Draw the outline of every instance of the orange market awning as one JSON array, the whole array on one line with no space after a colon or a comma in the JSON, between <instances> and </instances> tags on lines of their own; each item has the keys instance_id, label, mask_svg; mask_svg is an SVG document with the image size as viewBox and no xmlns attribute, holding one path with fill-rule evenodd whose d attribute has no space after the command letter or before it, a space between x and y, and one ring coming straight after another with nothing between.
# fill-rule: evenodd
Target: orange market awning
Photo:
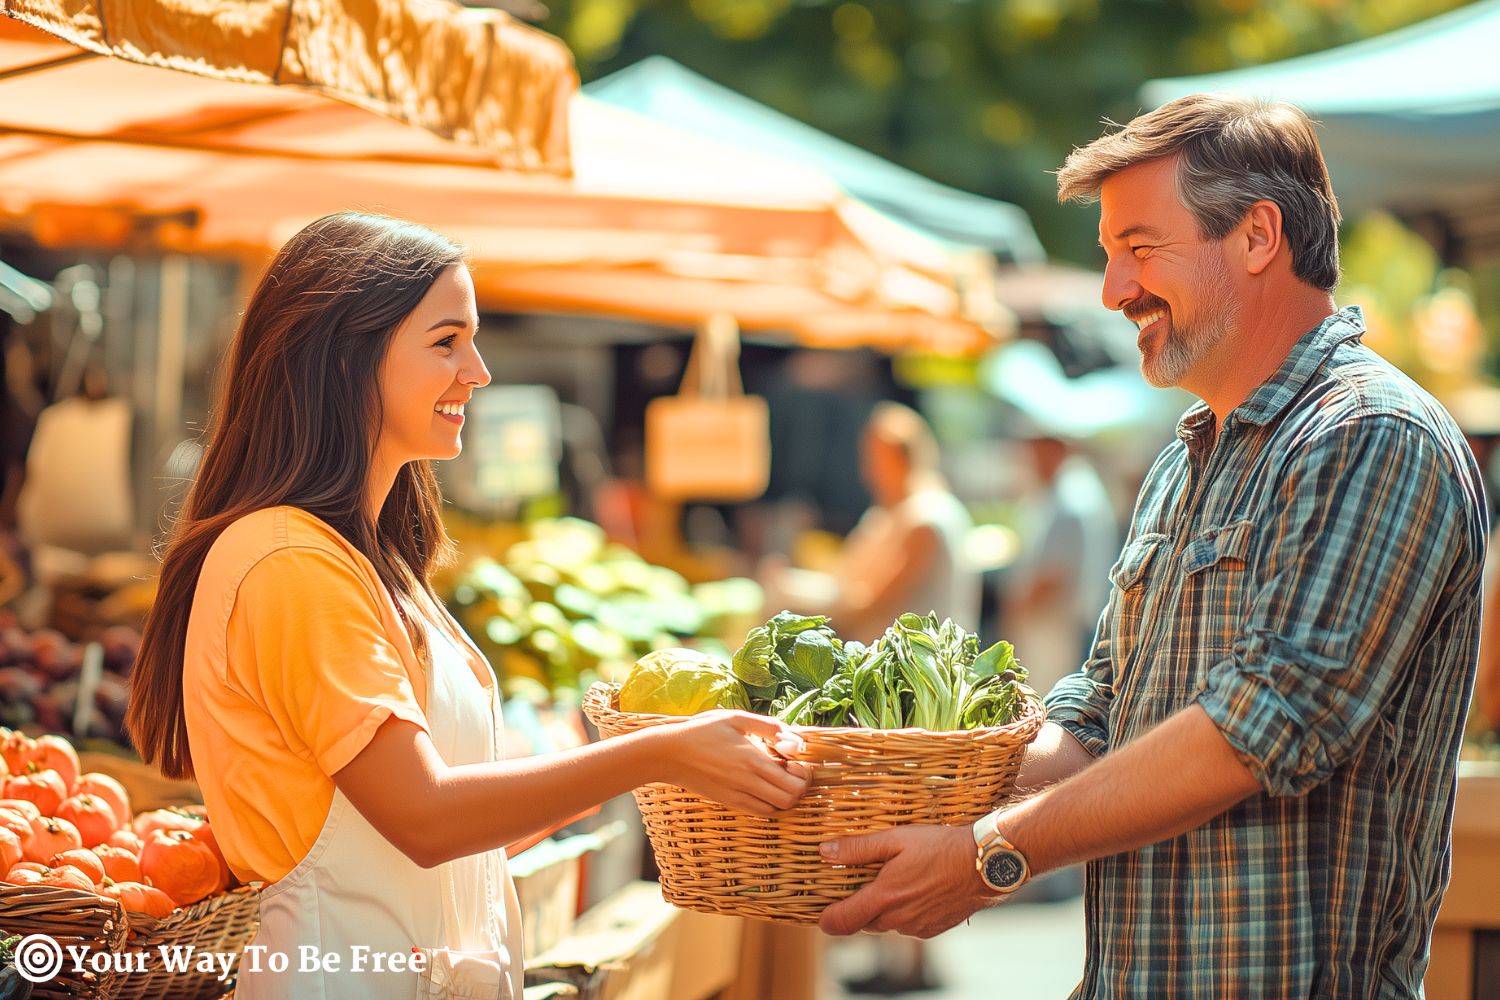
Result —
<instances>
[{"instance_id":1,"label":"orange market awning","mask_svg":"<svg viewBox=\"0 0 1500 1000\"><path fill-rule=\"evenodd\" d=\"M8 93L15 77L32 75L76 93L74 80L104 82L125 79L114 60L183 72L215 80L282 85L278 88L242 88L233 99L241 123L319 107L337 118L348 116L340 101L485 150L489 159L511 170L566 173L568 168L565 121L566 99L578 86L571 54L559 40L497 11L469 10L454 3L393 0L239 0L3 0L6 16L46 32L5 31L0 76ZM246 149L232 135L234 120L201 121L196 114L206 108L192 88L159 79L145 84L154 103L133 106L111 91L100 91L83 104L62 93L32 109L56 112L53 123L77 130L79 114L96 129L127 127L145 114L168 130L160 138L192 134L202 124L222 134L192 139ZM309 133L303 142L316 149L317 136Z\"/></svg>"},{"instance_id":2,"label":"orange market awning","mask_svg":"<svg viewBox=\"0 0 1500 1000\"><path fill-rule=\"evenodd\" d=\"M487 309L609 313L691 326L712 312L730 312L749 329L788 329L811 344L925 348L955 353L981 350L993 342L958 289L952 259L936 245L845 198L828 179L784 162L754 158L575 96L564 102L568 127L553 142L572 153L572 177L496 169L491 152L438 137L305 91L165 73L112 58L63 61L71 45L0 19L0 224L25 227L40 240L57 244L145 229L149 245L175 251L263 256L309 219L344 208L378 210L428 223L470 245L478 289Z\"/></svg>"}]
</instances>

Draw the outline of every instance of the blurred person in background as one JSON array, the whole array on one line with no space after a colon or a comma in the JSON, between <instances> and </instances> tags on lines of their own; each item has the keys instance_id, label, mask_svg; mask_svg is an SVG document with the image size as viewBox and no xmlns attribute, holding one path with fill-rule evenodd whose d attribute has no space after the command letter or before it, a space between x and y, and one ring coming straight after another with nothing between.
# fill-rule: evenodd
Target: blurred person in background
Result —
<instances>
[{"instance_id":1,"label":"blurred person in background","mask_svg":"<svg viewBox=\"0 0 1500 1000\"><path fill-rule=\"evenodd\" d=\"M1001 624L1005 638L1012 642L1035 690L1042 695L1083 662L1100 613L1108 598L1108 572L1118 551L1119 539L1108 491L1091 462L1061 434L1030 421L1023 421L1019 430L1036 472L1036 487L1027 494L1017 526L1021 539L1021 552L1006 572L1002 593Z\"/></svg>"},{"instance_id":2,"label":"blurred person in background","mask_svg":"<svg viewBox=\"0 0 1500 1000\"><path fill-rule=\"evenodd\" d=\"M908 406L888 401L875 406L861 439L861 475L874 501L850 533L830 573L810 572L769 560L761 570L770 612L786 609L828 615L841 637L872 643L902 612L937 613L973 631L978 629L981 577L965 558L964 543L972 522L962 502L952 493L940 471L940 453L935 437L924 419Z\"/></svg>"},{"instance_id":3,"label":"blurred person in background","mask_svg":"<svg viewBox=\"0 0 1500 1000\"><path fill-rule=\"evenodd\" d=\"M1108 600L1109 570L1118 552L1119 537L1108 491L1090 460L1061 432L1049 429L1037 418L1024 417L1016 427L1036 470L1036 487L1028 493L1017 526L1022 546L1017 560L1005 571L1000 619L1002 635L1014 645L1031 687L1043 695L1085 661L1100 613ZM1054 901L1076 897L1083 889L1083 867L1076 865L1043 875L1021 890L1020 901Z\"/></svg>"}]
</instances>

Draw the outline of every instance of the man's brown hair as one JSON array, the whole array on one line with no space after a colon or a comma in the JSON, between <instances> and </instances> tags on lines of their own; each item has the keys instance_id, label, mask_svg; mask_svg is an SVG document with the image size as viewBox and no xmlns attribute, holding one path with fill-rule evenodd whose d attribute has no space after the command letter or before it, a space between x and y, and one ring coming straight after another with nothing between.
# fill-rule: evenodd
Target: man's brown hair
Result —
<instances>
[{"instance_id":1,"label":"man's brown hair","mask_svg":"<svg viewBox=\"0 0 1500 1000\"><path fill-rule=\"evenodd\" d=\"M1194 214L1203 238L1221 239L1240 223L1254 201L1273 201L1281 209L1283 231L1292 254L1293 272L1298 278L1318 288L1332 291L1340 278L1337 233L1340 214L1311 120L1291 104L1221 95L1198 94L1180 98L1132 120L1122 128L1071 152L1058 174L1058 201L1095 201L1104 179L1132 165L1176 155L1178 199Z\"/></svg>"}]
</instances>

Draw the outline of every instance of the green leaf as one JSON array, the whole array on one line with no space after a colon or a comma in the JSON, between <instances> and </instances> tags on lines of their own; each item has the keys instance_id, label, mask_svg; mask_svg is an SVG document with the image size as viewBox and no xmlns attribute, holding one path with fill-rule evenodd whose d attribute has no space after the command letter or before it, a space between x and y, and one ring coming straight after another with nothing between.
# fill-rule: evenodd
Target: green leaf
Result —
<instances>
[{"instance_id":1,"label":"green leaf","mask_svg":"<svg viewBox=\"0 0 1500 1000\"><path fill-rule=\"evenodd\" d=\"M784 610L776 615L765 624L779 636L796 635L811 629L827 625L829 619L825 616L803 616Z\"/></svg>"},{"instance_id":2,"label":"green leaf","mask_svg":"<svg viewBox=\"0 0 1500 1000\"><path fill-rule=\"evenodd\" d=\"M786 664L794 682L802 689L818 688L832 676L836 665L836 652L827 634L817 629L803 632L797 636Z\"/></svg>"},{"instance_id":3,"label":"green leaf","mask_svg":"<svg viewBox=\"0 0 1500 1000\"><path fill-rule=\"evenodd\" d=\"M995 676L1006 670L1011 669L1015 664L1014 650L1010 642L1001 640L978 655L970 670L976 675L982 677Z\"/></svg>"},{"instance_id":4,"label":"green leaf","mask_svg":"<svg viewBox=\"0 0 1500 1000\"><path fill-rule=\"evenodd\" d=\"M770 667L770 661L774 653L775 645L771 630L764 625L751 630L744 643L734 655L732 661L732 671L744 684L757 688L774 687L777 680Z\"/></svg>"},{"instance_id":5,"label":"green leaf","mask_svg":"<svg viewBox=\"0 0 1500 1000\"><path fill-rule=\"evenodd\" d=\"M814 689L803 693L793 700L784 708L777 713L777 717L790 724L797 725L810 723L812 707L820 692Z\"/></svg>"}]
</instances>

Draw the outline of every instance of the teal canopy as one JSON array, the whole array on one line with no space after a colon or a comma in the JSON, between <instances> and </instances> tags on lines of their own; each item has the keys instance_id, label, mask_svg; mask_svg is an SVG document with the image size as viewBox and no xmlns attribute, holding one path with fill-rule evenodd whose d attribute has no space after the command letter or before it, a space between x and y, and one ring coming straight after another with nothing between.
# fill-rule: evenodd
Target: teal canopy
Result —
<instances>
[{"instance_id":1,"label":"teal canopy","mask_svg":"<svg viewBox=\"0 0 1500 1000\"><path fill-rule=\"evenodd\" d=\"M1487 0L1385 35L1282 62L1212 75L1155 80L1142 87L1142 101L1153 107L1190 93L1219 91L1282 100L1298 105L1320 123L1320 140L1341 205L1348 214L1380 206L1411 217L1434 212L1447 217L1455 235L1472 249L1500 251L1500 31L1500 0Z\"/></svg>"},{"instance_id":2,"label":"teal canopy","mask_svg":"<svg viewBox=\"0 0 1500 1000\"><path fill-rule=\"evenodd\" d=\"M1003 260L1024 264L1041 262L1045 255L1027 214L1017 206L948 187L827 134L709 80L666 57L652 56L583 87L589 96L724 143L805 163L832 177L847 193L887 214L951 244L989 249Z\"/></svg>"}]
</instances>

